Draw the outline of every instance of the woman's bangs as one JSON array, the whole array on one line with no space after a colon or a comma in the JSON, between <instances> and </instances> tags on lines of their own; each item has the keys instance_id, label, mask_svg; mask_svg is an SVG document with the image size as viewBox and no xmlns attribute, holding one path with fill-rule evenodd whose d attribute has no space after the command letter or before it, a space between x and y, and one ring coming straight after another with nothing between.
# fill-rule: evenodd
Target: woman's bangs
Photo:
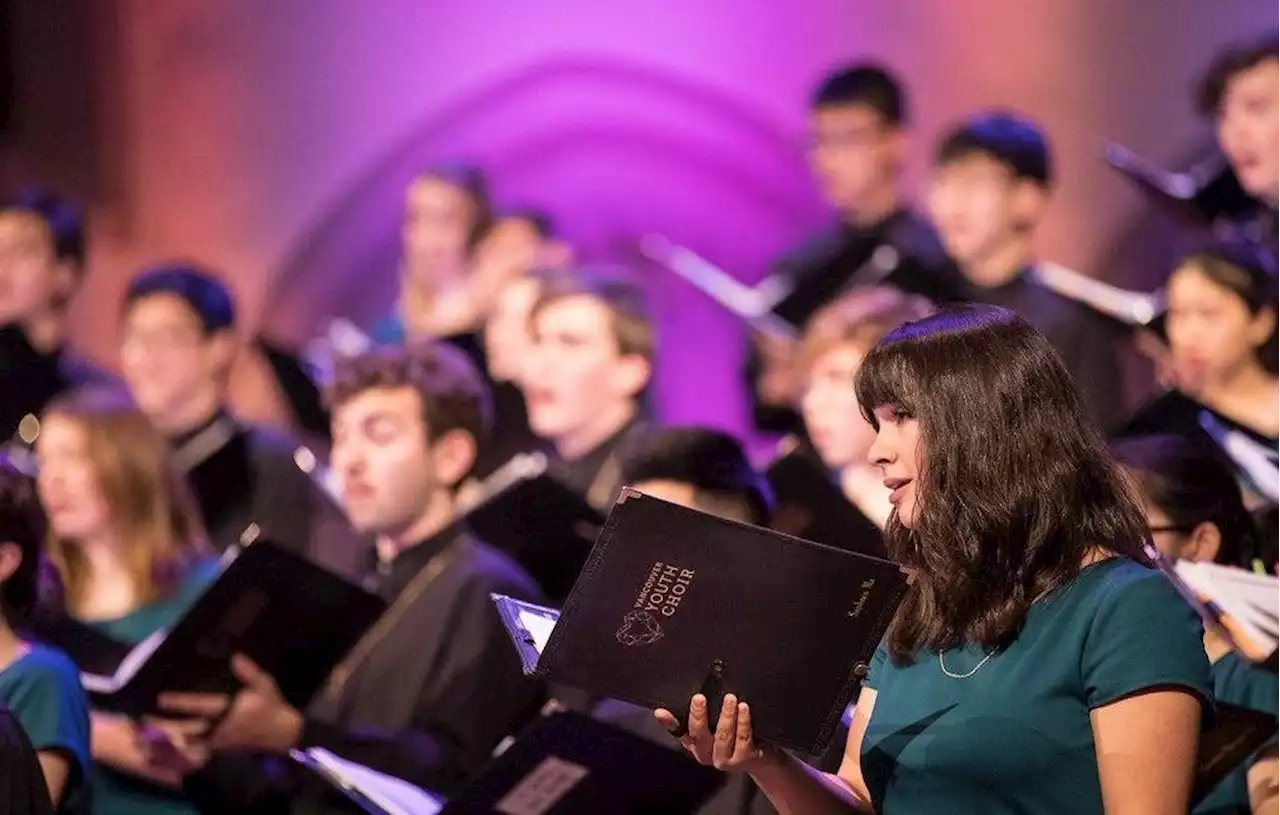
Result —
<instances>
[{"instance_id":1,"label":"woman's bangs","mask_svg":"<svg viewBox=\"0 0 1280 815\"><path fill-rule=\"evenodd\" d=\"M862 413L875 428L879 426L874 413L879 406L892 405L901 407L914 415L916 407L916 384L918 380L913 371L902 344L896 343L882 343L874 348L864 359L855 378L855 392Z\"/></svg>"}]
</instances>

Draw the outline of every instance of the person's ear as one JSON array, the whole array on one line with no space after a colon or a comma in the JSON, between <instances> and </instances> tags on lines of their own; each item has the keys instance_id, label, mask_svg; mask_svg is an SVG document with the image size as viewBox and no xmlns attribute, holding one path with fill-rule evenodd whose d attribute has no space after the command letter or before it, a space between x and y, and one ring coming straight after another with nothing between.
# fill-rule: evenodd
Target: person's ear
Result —
<instances>
[{"instance_id":1,"label":"person's ear","mask_svg":"<svg viewBox=\"0 0 1280 815\"><path fill-rule=\"evenodd\" d=\"M238 339L233 329L228 328L213 332L207 339L208 357L212 374L219 379L224 379L228 376L236 358L239 349Z\"/></svg>"},{"instance_id":2,"label":"person's ear","mask_svg":"<svg viewBox=\"0 0 1280 815\"><path fill-rule=\"evenodd\" d=\"M652 367L650 362L640 354L627 354L619 357L614 372L614 381L619 392L623 393L632 398L638 398L649 384L652 372Z\"/></svg>"},{"instance_id":3,"label":"person's ear","mask_svg":"<svg viewBox=\"0 0 1280 815\"><path fill-rule=\"evenodd\" d=\"M905 163L909 142L909 134L902 127L886 125L884 134L883 147L886 155L895 168L900 169Z\"/></svg>"},{"instance_id":4,"label":"person's ear","mask_svg":"<svg viewBox=\"0 0 1280 815\"><path fill-rule=\"evenodd\" d=\"M51 299L53 307L64 308L69 304L80 284L81 265L70 257L56 260L52 269Z\"/></svg>"},{"instance_id":5,"label":"person's ear","mask_svg":"<svg viewBox=\"0 0 1280 815\"><path fill-rule=\"evenodd\" d=\"M1029 230L1035 227L1040 221L1048 202L1048 193L1045 187L1033 181L1025 179L1015 180L1011 203L1011 217L1016 227L1020 230Z\"/></svg>"},{"instance_id":6,"label":"person's ear","mask_svg":"<svg viewBox=\"0 0 1280 815\"><path fill-rule=\"evenodd\" d=\"M1248 329L1248 336L1251 345L1256 348L1261 346L1268 341L1275 330L1276 324L1276 311L1268 306L1259 310L1251 319Z\"/></svg>"},{"instance_id":7,"label":"person's ear","mask_svg":"<svg viewBox=\"0 0 1280 815\"><path fill-rule=\"evenodd\" d=\"M1206 521L1199 524L1193 529L1182 548L1180 558L1196 562L1215 562L1223 540L1219 529L1214 523Z\"/></svg>"},{"instance_id":8,"label":"person's ear","mask_svg":"<svg viewBox=\"0 0 1280 815\"><path fill-rule=\"evenodd\" d=\"M431 444L429 453L435 478L440 484L457 485L467 476L475 463L478 452L478 443L469 432L459 429L454 429L443 434Z\"/></svg>"},{"instance_id":9,"label":"person's ear","mask_svg":"<svg viewBox=\"0 0 1280 815\"><path fill-rule=\"evenodd\" d=\"M7 541L0 543L0 585L11 579L21 565L23 558L21 548L15 543Z\"/></svg>"}]
</instances>

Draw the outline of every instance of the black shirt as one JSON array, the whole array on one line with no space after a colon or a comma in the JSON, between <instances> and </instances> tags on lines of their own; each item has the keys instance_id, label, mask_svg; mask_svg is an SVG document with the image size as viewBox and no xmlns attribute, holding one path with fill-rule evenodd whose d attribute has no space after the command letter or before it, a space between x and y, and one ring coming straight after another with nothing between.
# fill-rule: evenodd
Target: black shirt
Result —
<instances>
[{"instance_id":1,"label":"black shirt","mask_svg":"<svg viewBox=\"0 0 1280 815\"><path fill-rule=\"evenodd\" d=\"M1181 436L1217 450L1232 467L1243 489L1258 496L1253 513L1257 522L1257 534L1253 541L1246 541L1241 553L1241 566L1252 569L1255 558L1268 570L1274 569L1278 556L1276 505L1259 493L1248 471L1229 455L1210 432L1209 428L1238 432L1257 445L1270 451L1274 460L1280 447L1280 440L1239 423L1175 390L1168 390L1156 395L1134 413L1119 429L1116 436L1127 437L1166 434Z\"/></svg>"},{"instance_id":2,"label":"black shirt","mask_svg":"<svg viewBox=\"0 0 1280 815\"><path fill-rule=\"evenodd\" d=\"M642 414L638 413L611 436L587 453L573 460L560 459L555 462L553 472L566 486L585 498L596 509L607 514L622 487L622 466L621 456L625 446L638 443L650 429L650 423Z\"/></svg>"},{"instance_id":3,"label":"black shirt","mask_svg":"<svg viewBox=\"0 0 1280 815\"><path fill-rule=\"evenodd\" d=\"M364 657L345 667L346 681L321 689L306 711L298 749L321 747L343 758L446 796L456 793L488 760L499 741L535 716L542 700L540 684L524 675L519 657L490 598L493 591L537 603L541 600L529 577L505 556L455 527L403 551L387 565L372 560L362 583L393 602L390 608L352 652ZM222 754L204 770L186 779L185 790L205 812L273 813L345 812L341 798L317 787L317 779L285 758Z\"/></svg>"},{"instance_id":4,"label":"black shirt","mask_svg":"<svg viewBox=\"0 0 1280 815\"><path fill-rule=\"evenodd\" d=\"M105 385L116 384L114 379L91 364L62 349L46 355L33 347L21 327L11 324L0 328L0 444L7 442L14 437L23 418L29 414L39 417L50 401L63 392L88 385Z\"/></svg>"},{"instance_id":5,"label":"black shirt","mask_svg":"<svg viewBox=\"0 0 1280 815\"><path fill-rule=\"evenodd\" d=\"M1026 270L1004 285L986 288L971 285L967 293L970 300L1011 309L1047 337L1071 373L1084 401L1104 429L1113 430L1125 415L1123 374L1118 355L1120 344L1126 337L1124 327L1077 301L1065 297L1041 284Z\"/></svg>"},{"instance_id":6,"label":"black shirt","mask_svg":"<svg viewBox=\"0 0 1280 815\"><path fill-rule=\"evenodd\" d=\"M171 437L170 444L177 467L185 473L212 544L219 552L234 544L251 524L258 525L261 536L303 556L313 554L312 530L321 514L339 513L293 461L298 442L285 434L239 423L224 410L219 411L187 432Z\"/></svg>"}]
</instances>

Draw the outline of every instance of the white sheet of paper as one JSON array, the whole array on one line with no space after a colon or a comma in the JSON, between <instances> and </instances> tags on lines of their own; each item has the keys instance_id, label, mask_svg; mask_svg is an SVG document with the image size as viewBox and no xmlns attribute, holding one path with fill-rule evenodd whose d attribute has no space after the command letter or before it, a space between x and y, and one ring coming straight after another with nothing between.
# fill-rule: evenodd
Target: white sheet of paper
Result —
<instances>
[{"instance_id":1,"label":"white sheet of paper","mask_svg":"<svg viewBox=\"0 0 1280 815\"><path fill-rule=\"evenodd\" d=\"M306 751L309 757L340 781L360 793L391 815L437 815L442 811L443 802L427 792L401 779L381 773L359 764L345 760L322 748L312 748Z\"/></svg>"},{"instance_id":2,"label":"white sheet of paper","mask_svg":"<svg viewBox=\"0 0 1280 815\"><path fill-rule=\"evenodd\" d=\"M523 608L519 609L520 624L533 639L533 645L539 656L543 652L550 638L556 623L555 619L540 615Z\"/></svg>"}]
</instances>

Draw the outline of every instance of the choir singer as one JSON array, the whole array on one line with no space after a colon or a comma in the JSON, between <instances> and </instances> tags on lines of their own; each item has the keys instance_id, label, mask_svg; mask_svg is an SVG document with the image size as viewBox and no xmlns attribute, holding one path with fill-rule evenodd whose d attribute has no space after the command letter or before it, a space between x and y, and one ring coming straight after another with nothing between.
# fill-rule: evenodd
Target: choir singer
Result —
<instances>
[{"instance_id":1,"label":"choir singer","mask_svg":"<svg viewBox=\"0 0 1280 815\"><path fill-rule=\"evenodd\" d=\"M727 696L720 710L709 710L705 696L694 696L682 745L702 763L749 773L782 814L852 812L1170 812L1187 812L1201 719L1209 705L1210 678L1197 617L1143 555L1145 521L1072 384L1071 376L1044 336L1010 311L989 305L948 309L890 332L867 356L856 377L856 395L877 436L867 456L881 470L894 507L886 534L890 556L916 573L914 582L874 658L855 710L839 772L827 775L753 738L749 701ZM679 727L670 710L656 714L673 732Z\"/></svg>"}]
</instances>

